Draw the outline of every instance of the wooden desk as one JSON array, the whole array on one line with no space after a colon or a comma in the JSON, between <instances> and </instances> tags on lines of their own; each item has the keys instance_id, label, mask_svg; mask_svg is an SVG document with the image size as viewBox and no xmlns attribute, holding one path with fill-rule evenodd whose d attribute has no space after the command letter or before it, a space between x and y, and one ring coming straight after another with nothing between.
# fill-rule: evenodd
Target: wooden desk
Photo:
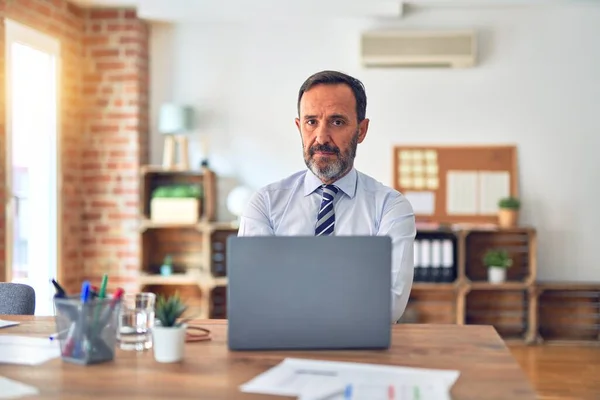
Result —
<instances>
[{"instance_id":1,"label":"wooden desk","mask_svg":"<svg viewBox=\"0 0 600 400\"><path fill-rule=\"evenodd\" d=\"M534 399L535 395L523 372L501 339L491 326L430 325L397 325L393 327L392 348L386 351L230 352L227 347L226 336L227 322L222 320L204 320L196 323L213 331L212 342L187 343L185 360L178 364L156 364L150 351L140 353L117 350L115 361L86 367L64 363L59 358L39 366L0 365L0 375L39 387L43 398L78 399L98 398L149 399L275 399L281 397L244 394L239 391L238 386L280 362L286 357L309 358L445 369L459 369L461 374L452 391L453 399ZM53 319L48 317L26 317L0 316L1 319L22 321L20 326L1 329L0 334L21 334L45 336L55 331Z\"/></svg>"}]
</instances>

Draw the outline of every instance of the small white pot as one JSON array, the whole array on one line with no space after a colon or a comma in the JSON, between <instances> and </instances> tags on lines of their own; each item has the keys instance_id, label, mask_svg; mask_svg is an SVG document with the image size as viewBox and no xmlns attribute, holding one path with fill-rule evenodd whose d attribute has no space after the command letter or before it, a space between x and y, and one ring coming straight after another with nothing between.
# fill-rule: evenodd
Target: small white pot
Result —
<instances>
[{"instance_id":1,"label":"small white pot","mask_svg":"<svg viewBox=\"0 0 600 400\"><path fill-rule=\"evenodd\" d=\"M490 283L501 283L505 281L506 279L506 269L502 267L492 266L488 268L488 279Z\"/></svg>"},{"instance_id":2,"label":"small white pot","mask_svg":"<svg viewBox=\"0 0 600 400\"><path fill-rule=\"evenodd\" d=\"M166 363L178 362L183 358L184 352L185 338L187 326L185 324L179 327L170 327L154 326L152 330L153 336L153 350L155 359L157 362Z\"/></svg>"}]
</instances>

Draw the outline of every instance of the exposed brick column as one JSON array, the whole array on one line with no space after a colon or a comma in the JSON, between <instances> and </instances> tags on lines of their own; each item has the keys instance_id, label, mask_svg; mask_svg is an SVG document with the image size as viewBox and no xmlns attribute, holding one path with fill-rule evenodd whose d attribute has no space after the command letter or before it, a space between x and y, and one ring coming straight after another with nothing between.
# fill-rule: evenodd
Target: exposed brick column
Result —
<instances>
[{"instance_id":1,"label":"exposed brick column","mask_svg":"<svg viewBox=\"0 0 600 400\"><path fill-rule=\"evenodd\" d=\"M0 201L0 281L4 279L6 271L10 267L5 265L5 233L6 223L4 206L9 195L5 187L6 178L5 159L6 147L5 106L5 64L4 53L5 49L4 20L8 18L31 27L59 39L61 48L60 104L60 152L59 156L62 208L62 213L59 217L62 233L59 243L62 250L58 266L59 278L69 291L77 290L82 278L80 243L81 215L81 199L80 174L82 137L81 100L81 64L83 49L84 16L82 10L64 0L0 0Z\"/></svg>"},{"instance_id":2,"label":"exposed brick column","mask_svg":"<svg viewBox=\"0 0 600 400\"><path fill-rule=\"evenodd\" d=\"M140 247L137 226L139 203L139 166L148 160L148 26L138 19L133 11L114 9L96 9L86 11L85 21L83 78L84 112L82 180L83 195L82 237L83 263L86 277L97 283L104 272L109 273L111 287L122 286L127 290L133 290L138 269Z\"/></svg>"}]
</instances>

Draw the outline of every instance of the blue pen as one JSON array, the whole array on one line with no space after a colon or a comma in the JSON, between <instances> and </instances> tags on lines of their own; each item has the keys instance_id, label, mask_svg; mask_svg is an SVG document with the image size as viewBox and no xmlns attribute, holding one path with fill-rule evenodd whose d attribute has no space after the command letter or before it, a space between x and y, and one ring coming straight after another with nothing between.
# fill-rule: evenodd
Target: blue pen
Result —
<instances>
[{"instance_id":1,"label":"blue pen","mask_svg":"<svg viewBox=\"0 0 600 400\"><path fill-rule=\"evenodd\" d=\"M352 398L352 385L350 384L346 386L344 394L344 400L351 400Z\"/></svg>"},{"instance_id":2,"label":"blue pen","mask_svg":"<svg viewBox=\"0 0 600 400\"><path fill-rule=\"evenodd\" d=\"M86 304L88 301L90 296L91 286L90 282L86 280L83 282L80 296L81 304L81 310L79 315L77 340L76 341L73 353L74 358L78 358L81 356L81 352L83 348L83 343L85 335L85 328Z\"/></svg>"}]
</instances>

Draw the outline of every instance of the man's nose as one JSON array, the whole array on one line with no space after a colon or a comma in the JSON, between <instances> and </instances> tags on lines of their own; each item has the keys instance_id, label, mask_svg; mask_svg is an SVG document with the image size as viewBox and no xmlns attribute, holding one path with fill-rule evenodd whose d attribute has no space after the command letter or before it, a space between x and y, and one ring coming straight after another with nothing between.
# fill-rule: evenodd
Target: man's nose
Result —
<instances>
[{"instance_id":1,"label":"man's nose","mask_svg":"<svg viewBox=\"0 0 600 400\"><path fill-rule=\"evenodd\" d=\"M330 143L331 136L330 135L329 127L325 124L319 124L319 125L316 130L316 137L315 139L318 144L325 144Z\"/></svg>"}]
</instances>

